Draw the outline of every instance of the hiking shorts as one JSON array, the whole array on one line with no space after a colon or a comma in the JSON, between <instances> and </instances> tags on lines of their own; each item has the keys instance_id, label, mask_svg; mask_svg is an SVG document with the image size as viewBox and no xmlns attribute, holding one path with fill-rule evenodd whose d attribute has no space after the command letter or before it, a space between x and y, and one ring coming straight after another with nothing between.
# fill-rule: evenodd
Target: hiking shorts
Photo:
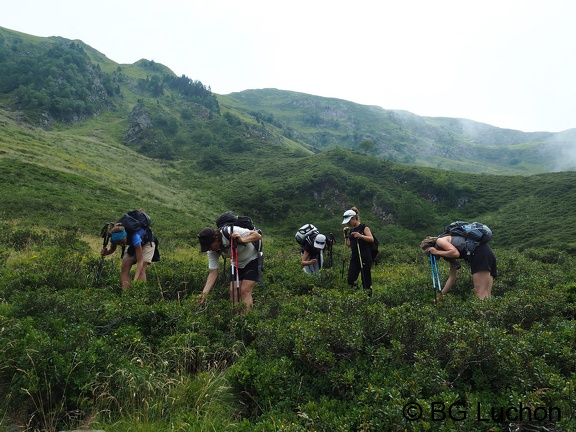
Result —
<instances>
[{"instance_id":1,"label":"hiking shorts","mask_svg":"<svg viewBox=\"0 0 576 432\"><path fill-rule=\"evenodd\" d=\"M258 281L259 279L259 268L258 257L248 263L244 268L238 268L239 280L243 280ZM235 276L231 268L231 282L235 281ZM233 269L234 271L237 269Z\"/></svg>"},{"instance_id":2,"label":"hiking shorts","mask_svg":"<svg viewBox=\"0 0 576 432\"><path fill-rule=\"evenodd\" d=\"M472 275L481 271L489 271L493 278L496 278L497 274L497 263L495 255L492 249L488 245L487 243L481 243L476 248L470 262L471 270Z\"/></svg>"},{"instance_id":3,"label":"hiking shorts","mask_svg":"<svg viewBox=\"0 0 576 432\"><path fill-rule=\"evenodd\" d=\"M155 247L155 242L149 242L142 245L143 259L145 263L150 264L154 255ZM127 246L121 260L131 260L134 265L137 262L135 254L131 256L128 252L128 248Z\"/></svg>"}]
</instances>

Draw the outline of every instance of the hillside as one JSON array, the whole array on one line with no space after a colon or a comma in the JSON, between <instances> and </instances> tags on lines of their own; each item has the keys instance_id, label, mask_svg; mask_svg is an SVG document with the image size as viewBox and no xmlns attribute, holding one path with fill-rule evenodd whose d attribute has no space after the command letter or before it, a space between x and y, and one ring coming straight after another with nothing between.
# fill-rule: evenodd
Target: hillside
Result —
<instances>
[{"instance_id":1,"label":"hillside","mask_svg":"<svg viewBox=\"0 0 576 432\"><path fill-rule=\"evenodd\" d=\"M338 218L352 203L363 210L363 218L391 242L410 243L441 228L452 219L480 219L490 224L496 233L494 244L521 249L535 244L532 226L546 226L552 246L572 251L574 231L570 209L575 205L574 172L526 176L468 174L396 164L366 152L345 150L355 121L358 130L396 130L401 137L423 137L440 128L490 149L497 153L527 146L521 142L531 136L535 142L550 138L548 133L527 134L516 131L501 131L487 125L451 119L426 119L346 102L274 90L250 91L228 96L214 96L206 86L185 76L178 78L166 67L144 59L133 65L118 65L79 41L72 42L59 38L39 39L0 28L2 58L0 122L0 161L6 174L2 178L2 218L28 224L39 220L54 226L74 226L85 232L98 232L101 224L114 218L126 208L144 207L157 216L159 228L175 239L212 223L220 212L229 209L250 215L271 234L288 238L302 220L311 220L335 233L340 229ZM341 123L337 129L322 129L342 132L338 146L325 144L324 150L311 138L316 127L303 128L303 115L330 113ZM29 77L17 73L31 63L36 79L50 84L58 75L62 81L84 86L95 106L79 103L82 93L70 93L67 85L43 88L35 87ZM46 90L53 93L36 108L24 103L25 96L41 96ZM539 146L522 151L519 165L535 167L529 160ZM61 68L73 61L76 73L67 75ZM567 131L554 137L569 140L575 135ZM89 83L110 82L110 91ZM399 127L410 122L420 124L419 128ZM436 142L433 153L440 153L441 146ZM314 111L324 105L326 111Z\"/></svg>"},{"instance_id":2,"label":"hillside","mask_svg":"<svg viewBox=\"0 0 576 432\"><path fill-rule=\"evenodd\" d=\"M246 92L253 100L241 102L241 95L214 95L207 86L188 77L176 77L168 67L143 59L132 65L119 65L79 41L32 37L0 28L0 395L0 432L55 432L64 430L230 432L307 431L573 431L576 427L576 241L576 171L531 174L549 163L533 156L548 148L549 133L530 135L452 119L426 119L373 107L272 90ZM205 304L198 301L208 272L207 256L199 252L196 233L227 209L251 216L264 234L264 283L254 289L254 308L246 315L242 305L230 305L227 260ZM437 294L430 280L430 263L418 246L421 240L456 219L480 220L492 227L499 271L489 301L474 297L468 264L463 265L452 291L435 305ZM149 267L146 281L134 281L129 289L121 291L120 254L100 257L102 224L116 220L127 210L142 207L151 215L154 232L160 241L161 260ZM346 273L351 251L341 242L342 213L354 204L381 243L379 263L372 268L374 295L348 284ZM336 239L318 278L303 273L294 231L304 223L313 223ZM494 157L483 161L485 174L414 165L429 164L417 149L427 143L434 164L470 166L475 151ZM460 161L441 156L445 140L436 138L442 129L467 149ZM272 98L301 105L291 111L272 106ZM405 149L420 155L410 163L396 163ZM395 154L384 155L389 142L370 141L389 134ZM340 123L323 126L325 112L332 112ZM438 276L446 282L449 268L442 260ZM566 131L553 139L573 140L574 131ZM312 114L317 126L302 123L302 117ZM389 119L381 130L382 114ZM327 111L313 107L328 104Z\"/></svg>"},{"instance_id":3,"label":"hillside","mask_svg":"<svg viewBox=\"0 0 576 432\"><path fill-rule=\"evenodd\" d=\"M251 114L257 118L282 127L286 135L308 144L317 152L339 146L362 151L362 143L370 142L368 154L401 163L467 172L501 174L527 174L575 169L576 163L573 156L576 148L575 131L571 130L559 133L539 132L528 133L496 127L466 119L423 117L404 111L388 110L375 106L358 105L352 102L275 89L248 90L219 97L222 107L228 106Z\"/></svg>"},{"instance_id":4,"label":"hillside","mask_svg":"<svg viewBox=\"0 0 576 432\"><path fill-rule=\"evenodd\" d=\"M60 37L40 38L0 28L0 73L0 98L12 109L19 111L31 124L52 127L55 121L73 122L112 111L117 119L130 122L116 137L146 155L169 160L194 157L209 163L210 153L229 152L240 153L246 149L277 152L298 157L338 147L358 150L373 156L404 164L467 172L503 174L528 174L572 170L576 131L527 133L499 128L465 119L419 117L412 113L356 104L352 102L275 89L249 90L228 95L215 95L203 84L185 76L176 77L168 67L143 59L132 65L118 65L81 41L68 41Z\"/></svg>"}]
</instances>

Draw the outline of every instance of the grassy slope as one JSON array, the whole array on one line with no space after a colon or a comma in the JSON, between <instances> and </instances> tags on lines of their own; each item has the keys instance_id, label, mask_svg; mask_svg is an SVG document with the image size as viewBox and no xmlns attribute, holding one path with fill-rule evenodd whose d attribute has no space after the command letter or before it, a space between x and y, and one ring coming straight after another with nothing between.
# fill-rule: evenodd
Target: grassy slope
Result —
<instances>
[{"instance_id":1,"label":"grassy slope","mask_svg":"<svg viewBox=\"0 0 576 432\"><path fill-rule=\"evenodd\" d=\"M313 155L310 144L278 122L256 121L253 110L302 124L302 119L312 113L308 105L319 106L335 114L340 131L300 126L307 132L351 133L350 118L357 117L362 128L378 133L385 126L401 141L410 141L406 131L399 129L396 116L382 109L291 92L265 90L266 97L250 91L219 97L222 112L239 118L247 149L241 153L222 152L222 161L212 170L200 169L194 158L163 161L146 157L124 144L124 134L128 126L128 115L140 98L179 119L178 105L170 93L156 100L135 91L135 81L150 76L151 68L147 60L131 65L118 65L87 45L83 45L90 58L106 72L121 70L126 79L122 84L122 97L116 101L116 110L70 125L56 124L49 130L34 127L22 122L18 112L0 109L0 162L11 175L2 177L2 217L32 223L39 219L48 225L75 226L87 232L99 232L100 225L128 208L143 207L153 215L158 229L178 235L192 232L212 222L219 213L229 209L252 215L270 236L286 237L304 220L313 221L328 231L339 232L341 211L355 204L361 209L363 219L392 241L410 241L419 236L432 233L452 219L480 219L490 224L497 234L493 242L498 245L531 246L535 244L533 231L550 231L549 238L562 248L570 248L574 233L571 209L576 198L570 185L575 178L570 172L528 177L476 175L398 165L339 150ZM518 168L528 170L538 166L538 134L534 143L512 144L519 134L514 131L505 131L494 137L500 147L508 147L509 164L518 154ZM430 133L430 123L440 129L454 128L461 123L451 119L423 119L409 114L405 122L415 122ZM38 43L45 39L3 31L4 37L16 37L27 43ZM496 145L485 150L495 162L501 154ZM57 214L45 215L41 208L58 208ZM211 133L218 133L218 122L223 120L216 115ZM472 163L464 156L461 161L451 162L466 167ZM171 73L164 65L154 64L153 69ZM347 118L338 118L340 108L347 112ZM487 125L480 126L471 122L471 127L495 129ZM431 156L429 163L444 164ZM376 125L383 115L389 120ZM406 223L406 217L414 219L413 223Z\"/></svg>"},{"instance_id":2,"label":"grassy slope","mask_svg":"<svg viewBox=\"0 0 576 432\"><path fill-rule=\"evenodd\" d=\"M88 354L83 361L104 362L99 372L120 371L117 396L128 426L106 425L102 429L133 430L129 416L142 430L150 420L149 430L200 421L192 403L193 387L187 382L176 387L180 394L169 393L167 383L174 379L172 364L182 365L181 377L190 377L188 366L212 368L237 361L238 339L258 353L252 366L249 358L235 370L246 374L248 384L260 385L252 392L276 425L297 420L285 419L286 411L275 414L276 400L291 400L285 389L297 389L298 418L320 422L333 412L326 403L314 411L322 385L350 395L351 384L371 389L374 399L357 398L351 402L364 401L368 415L374 406L389 407L409 395L405 386L425 385L432 400L452 400L460 390L470 396L471 380L458 371L450 372L450 365L466 364L466 373L488 368L485 374L497 383L510 372L501 366L534 362L535 373L520 369L510 384L524 402L532 387L522 380L544 374L538 362L550 356L572 372L574 361L557 353L560 344L572 353L573 327L542 327L560 308L545 295L556 295L554 271L540 263L524 267L527 254L512 259L502 249L509 246L569 248L576 231L572 210L576 203L575 172L522 177L466 174L397 165L341 150L304 157L282 156L271 140L253 140L256 151L241 155L225 154L222 166L210 171L199 170L193 160L159 161L142 156L121 142L127 123L118 113L132 108L136 96L126 94L126 106L111 114L47 130L21 124L18 114L0 109L0 218L26 226L76 228L91 235L94 248L80 267L76 250L64 245L53 258L48 247L40 254L41 264L31 252L13 252L4 291L17 299L27 321L5 320L16 347L34 341L38 359L77 354L79 340ZM201 289L205 275L205 258L197 255L192 234L229 206L263 218L267 245L276 249L269 257L266 289L259 288L256 313L245 320L231 315L224 290L215 290L207 313L196 313L195 294ZM327 230L339 231L342 211L354 203L359 206L386 249L385 262L374 270L376 293L373 304L322 285L318 290L299 270L291 232L302 223L312 221ZM468 302L469 280L463 273L453 295L442 307L430 307L429 270L416 247L419 236L460 217L483 220L494 229L502 273L495 286L496 299L493 303ZM102 289L87 292L79 273L97 262L96 234L103 223L131 207L143 206L153 215L157 232L165 239L176 229L185 244L184 250L164 245L165 258L151 273L163 293L171 293L173 301L159 301L155 280L121 296L117 293L118 261L105 260ZM166 419L165 412L140 421L131 394L138 394L143 405L156 398L180 402L181 417ZM321 371L336 341L342 360L335 362L329 375ZM336 271L330 278L337 280L348 254L337 244ZM459 388L435 386L434 378L446 372ZM533 385L534 389L563 387L568 374L554 375L557 385ZM400 226L410 216L418 227L412 231ZM290 364L302 364L308 379L303 379ZM50 333L54 315L66 324ZM113 340L100 353L90 344ZM48 378L57 380L54 364L47 364ZM375 351L365 350L360 341L372 339ZM391 241L408 242L409 247L396 250ZM2 303L2 316L11 317L9 303ZM104 332L87 339L86 327ZM202 430L217 427L208 417ZM341 283L327 279L322 283L340 288ZM229 382L215 382L215 386L228 390ZM138 70L125 65L126 73L138 75ZM447 371L439 370L436 361L440 358ZM252 395L250 386L237 397ZM287 371L297 378L293 383L286 379ZM59 288L45 287L44 278ZM535 321L534 337L527 329ZM232 424L233 408L226 407ZM479 350L466 357L467 348ZM297 344L291 356L283 354ZM268 396L277 397L268 407ZM425 355L418 363L412 356ZM26 290L39 290L28 297ZM142 417L152 411L144 407Z\"/></svg>"},{"instance_id":3,"label":"grassy slope","mask_svg":"<svg viewBox=\"0 0 576 432\"><path fill-rule=\"evenodd\" d=\"M113 220L126 209L143 207L152 214L166 216L156 218L162 227L160 220L169 220L168 215L190 217L190 211L209 205L215 200L201 189L185 188L181 185L183 175L177 164L154 160L136 153L119 142L115 135L118 121L112 113L102 117L90 120L73 128L64 127L49 131L28 126L21 126L8 116L0 116L0 163L5 173L0 180L3 184L0 192L4 204L2 208L3 217L10 219L44 220L48 225L61 226L77 226L81 229L95 232L106 221ZM43 214L45 208L53 208L58 212L51 217ZM2 114L13 115L3 110ZM69 189L76 184L74 191Z\"/></svg>"},{"instance_id":4,"label":"grassy slope","mask_svg":"<svg viewBox=\"0 0 576 432\"><path fill-rule=\"evenodd\" d=\"M0 120L0 162L4 174L1 179L2 217L53 226L76 226L85 231L97 233L102 223L115 218L127 208L143 207L153 214L159 231L177 230L190 233L213 221L217 214L229 208L242 212L251 212L271 236L287 237L303 219L314 221L328 231L338 232L340 211L354 204L364 210L363 218L384 234L390 229L389 221L375 215L371 203L380 202L384 212L392 214L398 224L400 198L407 193L430 204L434 215L427 215L430 225L415 230L418 236L437 229L447 220L466 218L480 219L491 225L495 232L494 244L498 246L543 246L533 232L548 232L547 239L564 248L571 248L575 225L571 210L576 202L576 193L573 186L576 174L571 172L522 177L460 174L377 162L360 154L351 158L347 152L321 154L302 159L259 159L257 154L249 157L260 162L254 170L213 173L198 171L188 161L170 162L154 160L136 153L119 142L117 137L123 128L112 114L67 127L49 131L19 124L14 113L3 111ZM253 186L246 193L245 185ZM355 167L363 165L361 172Z\"/></svg>"},{"instance_id":5,"label":"grassy slope","mask_svg":"<svg viewBox=\"0 0 576 432\"><path fill-rule=\"evenodd\" d=\"M386 110L379 107L367 106L332 98L324 98L296 92L273 89L259 89L233 93L226 96L226 101L235 100L237 109L247 112L258 112L271 114L302 141L307 142L318 151L340 146L355 149L363 139L374 141L378 155L398 162L465 172L500 174L514 173L522 175L554 171L562 161L558 158L559 150L573 147L574 139L567 139L560 148L555 141L562 135L544 132L528 133L504 129L464 119L421 117L405 111Z\"/></svg>"}]
</instances>

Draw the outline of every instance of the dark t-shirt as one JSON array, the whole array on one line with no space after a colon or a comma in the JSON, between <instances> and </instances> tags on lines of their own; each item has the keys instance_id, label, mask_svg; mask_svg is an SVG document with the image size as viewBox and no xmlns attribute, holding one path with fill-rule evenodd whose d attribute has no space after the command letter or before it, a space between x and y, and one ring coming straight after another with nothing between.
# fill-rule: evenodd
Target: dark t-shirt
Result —
<instances>
[{"instance_id":1,"label":"dark t-shirt","mask_svg":"<svg viewBox=\"0 0 576 432\"><path fill-rule=\"evenodd\" d=\"M367 224L359 224L358 226L350 230L348 236L350 240L350 245L352 258L358 259L358 248L361 254L363 263L372 263L371 244L362 239L354 237L352 233L357 232L363 234Z\"/></svg>"}]
</instances>

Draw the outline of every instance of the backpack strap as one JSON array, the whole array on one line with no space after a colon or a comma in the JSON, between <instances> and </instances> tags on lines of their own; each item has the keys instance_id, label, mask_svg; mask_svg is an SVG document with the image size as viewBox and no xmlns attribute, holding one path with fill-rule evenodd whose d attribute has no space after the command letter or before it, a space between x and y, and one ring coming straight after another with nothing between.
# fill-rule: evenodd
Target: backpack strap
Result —
<instances>
[{"instance_id":1,"label":"backpack strap","mask_svg":"<svg viewBox=\"0 0 576 432\"><path fill-rule=\"evenodd\" d=\"M231 240L231 236L233 229L233 225L225 225L220 228L220 230L221 234L228 240L230 241Z\"/></svg>"}]
</instances>

